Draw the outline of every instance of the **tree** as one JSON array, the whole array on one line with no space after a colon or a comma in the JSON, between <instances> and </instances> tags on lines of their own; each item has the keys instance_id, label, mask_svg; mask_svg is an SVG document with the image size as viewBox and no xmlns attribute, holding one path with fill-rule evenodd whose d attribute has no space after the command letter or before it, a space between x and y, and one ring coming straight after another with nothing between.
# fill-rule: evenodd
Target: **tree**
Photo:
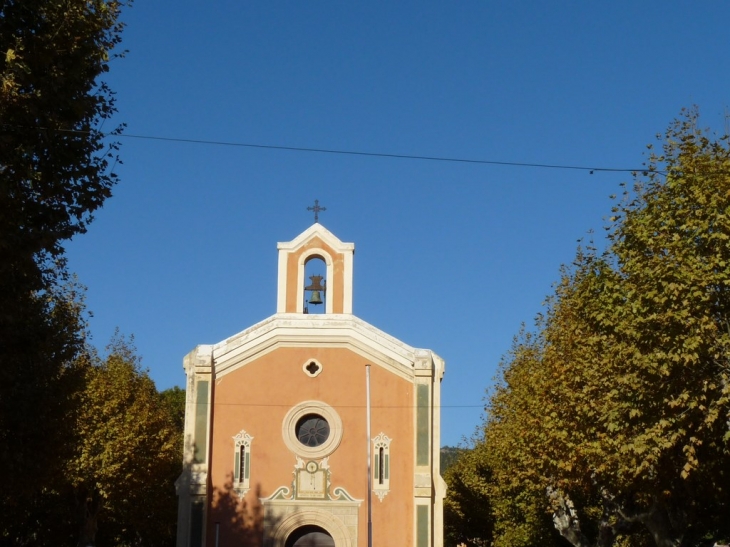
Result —
<instances>
[{"instance_id":1,"label":"tree","mask_svg":"<svg viewBox=\"0 0 730 547\"><path fill-rule=\"evenodd\" d=\"M174 483L181 471L181 453L182 433L176 425L177 415L172 412L167 398L156 390L153 382L143 370L130 342L116 338L109 347L110 354L103 361L92 353L86 367L87 380L78 425L81 440L75 455L68 463L67 474L75 499L80 528L79 546L95 545L97 527L104 544L142 544L153 546L173 545L175 536L177 505Z\"/></svg>"},{"instance_id":2,"label":"tree","mask_svg":"<svg viewBox=\"0 0 730 547\"><path fill-rule=\"evenodd\" d=\"M459 457L445 471L444 478L448 487L444 507L444 526L445 544L451 547L463 544L477 547L489 545L493 542L493 520L489 494L491 471L475 452L479 450L484 451L484 444L479 444L475 449L459 451Z\"/></svg>"},{"instance_id":3,"label":"tree","mask_svg":"<svg viewBox=\"0 0 730 547\"><path fill-rule=\"evenodd\" d=\"M115 111L112 91L98 79L107 69L123 28L118 16L125 2L114 0L7 0L0 2L0 254L0 342L4 358L0 373L0 467L5 488L0 503L4 508L18 506L52 485L54 477L58 477L63 453L73 442L67 431L78 385L71 365L84 346L85 329L73 300L64 287L68 277L63 258L63 242L85 231L94 213L110 195L116 179L108 161L116 161L116 144L105 144L101 126ZM0 534L11 524L17 524L12 511L4 511L0 521ZM41 457L49 448L53 446L54 458Z\"/></svg>"},{"instance_id":4,"label":"tree","mask_svg":"<svg viewBox=\"0 0 730 547\"><path fill-rule=\"evenodd\" d=\"M491 398L484 441L494 455L496 479L502 494L519 488L551 511L555 527L575 547L604 546L625 542L640 546L650 540L660 547L680 547L729 538L730 527L724 517L730 513L730 352L730 151L727 137L713 139L697 127L698 114L691 109L665 132L661 154L651 153L645 172L637 174L633 191L627 191L614 208L607 251L600 253L590 248L579 251L573 268L564 270L544 317L539 318L536 333L519 338L504 365L504 379ZM511 519L508 513L499 516L495 527L499 538L500 519Z\"/></svg>"},{"instance_id":5,"label":"tree","mask_svg":"<svg viewBox=\"0 0 730 547\"><path fill-rule=\"evenodd\" d=\"M4 358L0 373L0 467L5 488L0 497L0 543L11 538L20 545L27 544L20 539L45 528L48 523L56 520L54 507L47 503L60 489L63 462L73 454L75 435L74 424L78 400L84 381L83 373L74 360L85 344L82 288L72 282L61 286L53 286L43 293L15 300L23 304L10 329L6 320L0 335ZM8 313L13 310L1 307L0 313ZM32 535L26 543L35 544Z\"/></svg>"},{"instance_id":6,"label":"tree","mask_svg":"<svg viewBox=\"0 0 730 547\"><path fill-rule=\"evenodd\" d=\"M103 359L90 347L73 363L83 380L83 389L76 391L79 402L68 432L75 443L71 452L61 454L61 471L56 480L19 506L8 506L15 521L7 520L0 545L26 545L36 547L77 544L86 547L97 542L102 545L166 547L174 544L177 515L177 500L174 483L181 471L182 431L179 426L179 404L171 405L169 392L159 393L140 363L131 342L116 336L108 348L109 355ZM54 447L46 447L43 456L57 457Z\"/></svg>"},{"instance_id":7,"label":"tree","mask_svg":"<svg viewBox=\"0 0 730 547\"><path fill-rule=\"evenodd\" d=\"M114 144L106 145L99 126L115 112L113 93L98 77L107 70L112 51L119 43L123 25L119 20L120 11L125 2L114 0L6 0L0 6L0 124L0 175L2 179L0 227L3 254L10 253L14 261L3 265L3 274L30 275L35 270L49 274L43 260L57 258L62 252L61 242L85 231L93 213L110 194L117 175L108 170L108 162L116 148ZM111 154L103 150L109 145Z\"/></svg>"},{"instance_id":8,"label":"tree","mask_svg":"<svg viewBox=\"0 0 730 547\"><path fill-rule=\"evenodd\" d=\"M175 426L182 436L184 430L185 413L186 399L186 391L178 386L173 386L173 387L165 390L160 393L170 413L174 418Z\"/></svg>"},{"instance_id":9,"label":"tree","mask_svg":"<svg viewBox=\"0 0 730 547\"><path fill-rule=\"evenodd\" d=\"M564 437L557 422L558 415L553 409L552 376L543 365L543 344L540 337L524 331L515 340L512 351L502 363L503 381L495 387L489 401L483 439L479 445L481 458L490 471L488 495L492 507L494 543L497 547L520 546L526 547L538 544L557 545L559 540L547 512L546 489L554 475L549 465L555 462L554 450L557 437Z\"/></svg>"},{"instance_id":10,"label":"tree","mask_svg":"<svg viewBox=\"0 0 730 547\"><path fill-rule=\"evenodd\" d=\"M500 547L512 547L542 545L547 547L560 545L560 537L553 527L550 517L545 511L544 493L533 488L521 478L521 470L499 459L504 457L496 443L497 439L481 437L474 441L473 448L461 451L461 456L446 472L444 478L448 487L444 507L445 546L453 547L464 545L471 547L495 546Z\"/></svg>"}]
</instances>

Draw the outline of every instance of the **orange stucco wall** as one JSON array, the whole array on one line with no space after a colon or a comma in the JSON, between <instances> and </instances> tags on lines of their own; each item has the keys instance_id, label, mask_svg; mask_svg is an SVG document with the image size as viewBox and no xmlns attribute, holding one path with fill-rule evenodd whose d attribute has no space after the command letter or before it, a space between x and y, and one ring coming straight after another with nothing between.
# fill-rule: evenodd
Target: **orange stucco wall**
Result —
<instances>
[{"instance_id":1,"label":"orange stucco wall","mask_svg":"<svg viewBox=\"0 0 730 547\"><path fill-rule=\"evenodd\" d=\"M343 313L344 309L344 258L342 254L336 252L318 237L311 238L313 239L287 256L287 264L286 312L295 314L297 306L297 285L299 262L302 255L313 249L321 249L329 253L333 261L333 279L327 279L327 298L332 298L333 313ZM310 280L304 280L304 284L308 284Z\"/></svg>"},{"instance_id":2,"label":"orange stucco wall","mask_svg":"<svg viewBox=\"0 0 730 547\"><path fill-rule=\"evenodd\" d=\"M367 544L366 404L365 359L346 348L286 348L282 347L215 380L213 391L213 422L209 478L214 496L219 492L208 513L208 545L214 544L215 523L219 523L220 545L227 545L244 539L241 532L228 531L229 524L247 512L253 515L260 510L257 498L270 496L279 486L291 486L296 459L283 442L282 423L287 412L295 405L307 400L317 400L332 406L344 423L342 441L330 458L331 488L344 487L354 498L363 500L359 512L358 542L361 547ZM373 494L373 523L374 545L411 545L413 536L413 419L413 384L374 364L371 371L372 438L382 432L392 439L390 451L390 492L381 503ZM252 436L250 479L251 489L245 499L245 509L231 489L234 460L233 436L244 429ZM324 367L315 379L306 375L301 368L310 359L316 359ZM258 530L253 529L245 544L257 544ZM255 521L245 525L255 527Z\"/></svg>"}]
</instances>

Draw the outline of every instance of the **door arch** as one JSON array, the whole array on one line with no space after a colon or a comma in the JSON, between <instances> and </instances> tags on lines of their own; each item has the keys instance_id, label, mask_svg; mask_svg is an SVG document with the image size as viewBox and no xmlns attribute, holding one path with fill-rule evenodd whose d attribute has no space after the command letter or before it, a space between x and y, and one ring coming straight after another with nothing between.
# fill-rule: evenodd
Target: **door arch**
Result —
<instances>
[{"instance_id":1,"label":"door arch","mask_svg":"<svg viewBox=\"0 0 730 547\"><path fill-rule=\"evenodd\" d=\"M293 531L286 539L285 547L335 547L334 538L324 529L315 525L305 525Z\"/></svg>"},{"instance_id":2,"label":"door arch","mask_svg":"<svg viewBox=\"0 0 730 547\"><path fill-rule=\"evenodd\" d=\"M279 521L271 536L269 542L265 542L266 546L277 547L289 547L288 540L296 531L306 527L321 528L332 538L334 547L356 547L356 536L351 537L350 532L338 516L321 509L305 509L290 513ZM334 506L338 502L331 502ZM356 523L354 530L356 534Z\"/></svg>"}]
</instances>

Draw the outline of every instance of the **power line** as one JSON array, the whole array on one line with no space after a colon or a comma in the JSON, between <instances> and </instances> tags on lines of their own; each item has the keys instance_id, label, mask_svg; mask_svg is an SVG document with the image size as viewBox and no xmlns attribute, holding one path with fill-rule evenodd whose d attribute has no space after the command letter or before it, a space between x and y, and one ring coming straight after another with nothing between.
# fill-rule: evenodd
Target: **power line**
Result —
<instances>
[{"instance_id":1,"label":"power line","mask_svg":"<svg viewBox=\"0 0 730 547\"><path fill-rule=\"evenodd\" d=\"M123 138L193 144L275 150L356 156L414 160L458 163L552 169L587 171L591 174L598 172L610 172L631 173L648 171L645 167L639 168L627 168L595 167L561 164L552 164L502 161L438 156L432 156L361 151L276 145L225 141L166 137L150 135L128 134L123 133L119 134L97 132L106 137ZM57 129L58 132L89 135L91 132L84 131Z\"/></svg>"},{"instance_id":2,"label":"power line","mask_svg":"<svg viewBox=\"0 0 730 547\"><path fill-rule=\"evenodd\" d=\"M243 403L214 401L212 406L254 407L277 408L289 408L291 404L263 403L253 403L249 402ZM483 409L488 405L484 404L468 404L464 405L434 405L434 408L449 409L479 408ZM414 409L419 408L415 405L374 405L370 408L377 409ZM337 408L362 409L366 408L364 404L352 404L348 405L335 405ZM200 403L196 402L195 405L206 406L212 403Z\"/></svg>"}]
</instances>

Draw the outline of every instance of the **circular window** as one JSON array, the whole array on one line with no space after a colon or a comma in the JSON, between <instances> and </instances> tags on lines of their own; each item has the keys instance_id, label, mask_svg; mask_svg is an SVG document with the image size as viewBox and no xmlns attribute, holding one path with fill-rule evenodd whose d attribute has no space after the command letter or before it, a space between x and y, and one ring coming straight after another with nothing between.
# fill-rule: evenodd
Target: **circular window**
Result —
<instances>
[{"instance_id":1,"label":"circular window","mask_svg":"<svg viewBox=\"0 0 730 547\"><path fill-rule=\"evenodd\" d=\"M318 401L307 401L295 406L287 413L282 425L282 433L284 442L293 453L305 458L321 458L329 455L338 447L342 437L342 422L339 416L333 408L326 404Z\"/></svg>"},{"instance_id":2,"label":"circular window","mask_svg":"<svg viewBox=\"0 0 730 547\"><path fill-rule=\"evenodd\" d=\"M326 419L319 415L315 414L307 414L298 420L295 429L297 439L304 445L308 447L316 447L321 445L328 439L330 432L329 424Z\"/></svg>"}]
</instances>

